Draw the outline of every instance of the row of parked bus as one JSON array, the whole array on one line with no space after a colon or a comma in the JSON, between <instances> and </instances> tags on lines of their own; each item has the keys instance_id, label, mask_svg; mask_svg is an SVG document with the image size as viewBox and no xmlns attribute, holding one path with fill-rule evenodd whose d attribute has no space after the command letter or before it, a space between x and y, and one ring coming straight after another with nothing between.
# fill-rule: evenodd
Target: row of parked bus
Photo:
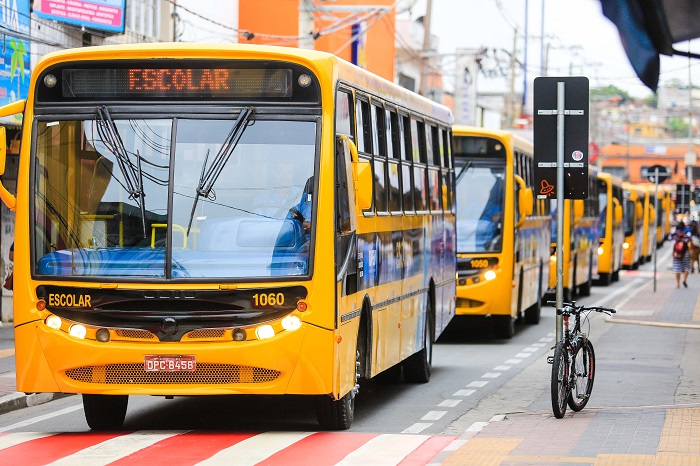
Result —
<instances>
[{"instance_id":1,"label":"row of parked bus","mask_svg":"<svg viewBox=\"0 0 700 466\"><path fill-rule=\"evenodd\" d=\"M610 174L590 168L587 200L565 200L562 215L556 215L557 201L545 190L538 190L534 200L533 147L530 142L509 132L457 126L453 130L454 155L457 177L457 315L490 317L498 336L509 338L513 335L517 318L533 324L539 321L542 302L554 294L556 287L556 269L557 221L563 221L563 282L564 300L569 301L576 296L589 296L593 284L606 286L618 279L621 268L634 269L651 259L653 248L661 245L670 232L673 207L672 192L668 186L660 185L657 200L655 186L629 184Z\"/></svg>"},{"instance_id":2,"label":"row of parked bus","mask_svg":"<svg viewBox=\"0 0 700 466\"><path fill-rule=\"evenodd\" d=\"M109 431L123 425L130 395L177 396L216 395L304 395L315 398L316 414L322 429L347 429L352 423L360 382L382 374L420 383L430 380L434 343L456 314L491 316L502 336L511 337L517 316L532 324L540 320L542 297L554 286L552 268L553 220L565 219L565 289L586 295L594 279L606 283L615 279L624 262L633 268L649 256L650 226L655 219L649 192L600 173L591 175L589 200L567 202L562 216L555 216L552 200L540 192L533 196L533 145L509 133L456 127L449 109L327 53L286 47L182 43L125 45L68 50L46 55L34 66L27 97L0 108L0 117L22 123L16 191L0 186L0 199L15 214L14 309L17 389L25 393L56 392L81 394L88 426ZM0 126L0 176L5 168L5 133Z\"/></svg>"}]
</instances>

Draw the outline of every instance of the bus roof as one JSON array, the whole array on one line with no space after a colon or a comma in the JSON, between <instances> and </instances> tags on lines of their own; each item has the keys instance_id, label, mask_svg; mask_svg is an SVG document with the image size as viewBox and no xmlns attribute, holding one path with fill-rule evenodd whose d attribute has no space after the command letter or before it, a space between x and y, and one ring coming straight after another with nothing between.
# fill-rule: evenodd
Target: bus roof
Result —
<instances>
[{"instance_id":1,"label":"bus roof","mask_svg":"<svg viewBox=\"0 0 700 466\"><path fill-rule=\"evenodd\" d=\"M509 131L470 126L454 125L453 128L453 136L471 136L492 137L498 139L507 144L511 144L531 154L533 151L533 143L528 140Z\"/></svg>"},{"instance_id":2,"label":"bus roof","mask_svg":"<svg viewBox=\"0 0 700 466\"><path fill-rule=\"evenodd\" d=\"M288 47L248 44L182 43L152 43L109 45L68 49L46 54L38 61L33 71L34 82L43 70L52 65L69 61L148 59L186 58L199 59L224 59L228 58L245 59L286 60L304 65L315 72L326 86L330 82L334 87L336 81L342 81L376 95L437 119L447 124L452 124L452 114L448 107L428 99L327 52Z\"/></svg>"}]
</instances>

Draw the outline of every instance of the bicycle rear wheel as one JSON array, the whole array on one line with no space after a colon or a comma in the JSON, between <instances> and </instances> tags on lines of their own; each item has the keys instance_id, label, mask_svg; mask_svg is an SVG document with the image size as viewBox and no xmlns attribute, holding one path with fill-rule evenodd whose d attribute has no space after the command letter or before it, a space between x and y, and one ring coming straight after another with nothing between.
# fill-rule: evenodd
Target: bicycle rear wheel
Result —
<instances>
[{"instance_id":1,"label":"bicycle rear wheel","mask_svg":"<svg viewBox=\"0 0 700 466\"><path fill-rule=\"evenodd\" d=\"M569 376L568 359L568 352L564 346L564 342L559 342L555 348L552 364L551 385L551 399L554 416L559 419L563 418L566 411L567 403L567 399L569 395L569 387L568 380Z\"/></svg>"},{"instance_id":2,"label":"bicycle rear wheel","mask_svg":"<svg viewBox=\"0 0 700 466\"><path fill-rule=\"evenodd\" d=\"M595 372L595 356L592 344L588 339L585 344L577 350L574 356L573 367L574 372L573 377L573 382L567 402L569 407L574 411L580 411L585 407L589 399L593 387Z\"/></svg>"}]
</instances>

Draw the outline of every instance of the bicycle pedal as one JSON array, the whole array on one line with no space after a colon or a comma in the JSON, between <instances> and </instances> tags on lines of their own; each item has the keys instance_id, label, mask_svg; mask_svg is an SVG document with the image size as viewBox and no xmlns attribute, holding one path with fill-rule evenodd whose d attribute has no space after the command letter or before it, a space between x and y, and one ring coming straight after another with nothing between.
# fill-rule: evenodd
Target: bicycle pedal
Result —
<instances>
[{"instance_id":1,"label":"bicycle pedal","mask_svg":"<svg viewBox=\"0 0 700 466\"><path fill-rule=\"evenodd\" d=\"M548 356L547 359L547 363L549 364L553 364L554 358L553 356Z\"/></svg>"}]
</instances>

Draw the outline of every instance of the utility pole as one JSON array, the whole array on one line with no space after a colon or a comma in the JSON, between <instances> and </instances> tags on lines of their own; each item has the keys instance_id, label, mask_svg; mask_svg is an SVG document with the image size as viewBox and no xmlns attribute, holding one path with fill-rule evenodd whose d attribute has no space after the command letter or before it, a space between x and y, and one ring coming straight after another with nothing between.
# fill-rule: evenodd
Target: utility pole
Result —
<instances>
[{"instance_id":1,"label":"utility pole","mask_svg":"<svg viewBox=\"0 0 700 466\"><path fill-rule=\"evenodd\" d=\"M314 24L313 7L308 4L314 0L299 0L299 17L298 34L299 38L298 43L298 48L307 49L314 49L314 40L313 36Z\"/></svg>"},{"instance_id":2,"label":"utility pole","mask_svg":"<svg viewBox=\"0 0 700 466\"><path fill-rule=\"evenodd\" d=\"M419 95L426 96L428 92L428 67L427 62L430 49L431 22L432 0L427 0L426 9L426 13L423 19L424 35L420 66L420 71Z\"/></svg>"},{"instance_id":3,"label":"utility pole","mask_svg":"<svg viewBox=\"0 0 700 466\"><path fill-rule=\"evenodd\" d=\"M514 28L513 46L513 50L511 54L511 64L510 89L510 93L509 100L508 104L506 108L506 128L512 128L513 126L515 98L515 76L517 45L517 28Z\"/></svg>"},{"instance_id":4,"label":"utility pole","mask_svg":"<svg viewBox=\"0 0 700 466\"><path fill-rule=\"evenodd\" d=\"M689 55L688 62L688 88L689 94L688 123L689 127L688 131L689 147L685 162L687 174L687 181L691 194L693 191L693 168L697 162L697 158L693 146L693 128L692 121L693 109L692 86L691 59ZM688 46L690 51L690 41L688 41Z\"/></svg>"}]
</instances>

